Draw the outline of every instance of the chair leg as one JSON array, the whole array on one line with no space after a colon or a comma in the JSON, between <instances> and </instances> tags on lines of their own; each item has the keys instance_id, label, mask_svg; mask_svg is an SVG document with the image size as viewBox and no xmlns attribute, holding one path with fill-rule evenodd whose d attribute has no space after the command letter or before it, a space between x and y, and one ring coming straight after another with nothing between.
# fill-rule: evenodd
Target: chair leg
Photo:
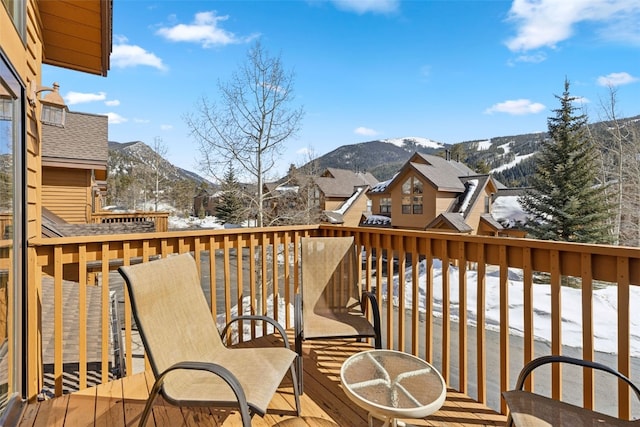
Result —
<instances>
[{"instance_id":1,"label":"chair leg","mask_svg":"<svg viewBox=\"0 0 640 427\"><path fill-rule=\"evenodd\" d=\"M154 402L160 390L161 381L156 381L153 386L149 396L146 402L145 407L141 416L139 424L139 427L145 427L152 408Z\"/></svg>"},{"instance_id":2,"label":"chair leg","mask_svg":"<svg viewBox=\"0 0 640 427\"><path fill-rule=\"evenodd\" d=\"M290 370L291 374L294 393L294 396L296 408L296 415L299 417L301 414L299 397L300 393L299 386L299 378L296 374L296 369L294 368L294 364L292 363ZM297 364L297 359L296 361L296 366Z\"/></svg>"},{"instance_id":3,"label":"chair leg","mask_svg":"<svg viewBox=\"0 0 640 427\"><path fill-rule=\"evenodd\" d=\"M304 394L303 381L303 358L301 354L299 354L296 358L297 383L297 387L300 395Z\"/></svg>"}]
</instances>

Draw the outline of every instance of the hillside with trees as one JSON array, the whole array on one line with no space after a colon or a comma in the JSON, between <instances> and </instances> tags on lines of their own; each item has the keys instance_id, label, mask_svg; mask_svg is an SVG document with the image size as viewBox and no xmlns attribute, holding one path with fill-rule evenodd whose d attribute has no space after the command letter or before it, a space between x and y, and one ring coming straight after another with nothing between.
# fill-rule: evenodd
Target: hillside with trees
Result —
<instances>
[{"instance_id":1,"label":"hillside with trees","mask_svg":"<svg viewBox=\"0 0 640 427\"><path fill-rule=\"evenodd\" d=\"M169 207L176 212L182 214L192 213L193 199L197 188L208 187L212 184L195 173L176 167L146 144L140 141L121 143L110 141L108 153L108 171L106 205L117 206L125 209L146 210L165 210Z\"/></svg>"}]
</instances>

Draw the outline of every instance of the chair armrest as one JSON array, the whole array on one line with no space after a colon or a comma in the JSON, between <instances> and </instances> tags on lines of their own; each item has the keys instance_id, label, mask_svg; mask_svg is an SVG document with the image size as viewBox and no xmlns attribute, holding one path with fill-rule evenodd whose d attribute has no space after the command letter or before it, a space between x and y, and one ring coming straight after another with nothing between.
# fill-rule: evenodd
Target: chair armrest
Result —
<instances>
[{"instance_id":1,"label":"chair armrest","mask_svg":"<svg viewBox=\"0 0 640 427\"><path fill-rule=\"evenodd\" d=\"M367 309L370 304L372 311L372 315L374 323L374 331L376 335L375 344L376 348L379 349L381 348L381 326L379 306L376 297L374 293L369 291L363 291L361 299L363 302L367 301L368 305L364 303L364 313L366 314Z\"/></svg>"},{"instance_id":2,"label":"chair armrest","mask_svg":"<svg viewBox=\"0 0 640 427\"><path fill-rule=\"evenodd\" d=\"M226 368L218 364L207 362L182 361L174 364L161 373L156 379L150 393L149 398L154 398L159 392L164 382L165 377L171 372L177 370L192 370L207 371L218 376L226 382L232 390L237 398L243 424L246 424L245 420L250 420L249 406L243 388L235 376Z\"/></svg>"},{"instance_id":3,"label":"chair armrest","mask_svg":"<svg viewBox=\"0 0 640 427\"><path fill-rule=\"evenodd\" d=\"M272 325L278 332L281 336L284 342L284 348L290 349L288 338L283 327L271 317L260 315L241 315L233 318L228 322L220 335L224 339L229 328L233 323L238 321L245 320L257 320L266 322Z\"/></svg>"},{"instance_id":4,"label":"chair armrest","mask_svg":"<svg viewBox=\"0 0 640 427\"><path fill-rule=\"evenodd\" d=\"M603 371L613 375L628 384L628 385L634 392L640 402L640 390L636 385L632 383L630 379L616 370L597 362L574 358L568 356L554 355L549 355L534 359L526 364L522 369L518 377L516 385L516 390L523 390L524 384L527 378L533 371L535 369L543 365L553 363L566 363Z\"/></svg>"}]
</instances>

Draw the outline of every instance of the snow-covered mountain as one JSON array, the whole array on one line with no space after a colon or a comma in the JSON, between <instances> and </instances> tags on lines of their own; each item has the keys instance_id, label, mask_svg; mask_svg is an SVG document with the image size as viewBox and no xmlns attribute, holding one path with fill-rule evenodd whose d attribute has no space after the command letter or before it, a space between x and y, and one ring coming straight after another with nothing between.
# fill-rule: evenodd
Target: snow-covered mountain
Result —
<instances>
[{"instance_id":1,"label":"snow-covered mountain","mask_svg":"<svg viewBox=\"0 0 640 427\"><path fill-rule=\"evenodd\" d=\"M385 139L380 141L384 142L389 143L402 148L411 148L419 146L428 149L440 149L445 148L445 144L440 143L427 138L417 137L403 137L405 138Z\"/></svg>"},{"instance_id":2,"label":"snow-covered mountain","mask_svg":"<svg viewBox=\"0 0 640 427\"><path fill-rule=\"evenodd\" d=\"M535 172L535 158L541 144L548 137L546 131L531 133L478 139L449 144L436 141L423 137L403 137L371 141L342 146L316 159L317 166L321 169L329 167L370 172L381 182L392 177L414 152L429 154L444 155L444 150L450 150L453 158L463 162L472 169L482 173L493 172L498 180L510 187L527 187L529 178ZM605 148L611 142L611 133L606 131L612 126L608 121L590 123L591 135ZM640 135L640 115L620 120L619 125L631 134Z\"/></svg>"}]
</instances>

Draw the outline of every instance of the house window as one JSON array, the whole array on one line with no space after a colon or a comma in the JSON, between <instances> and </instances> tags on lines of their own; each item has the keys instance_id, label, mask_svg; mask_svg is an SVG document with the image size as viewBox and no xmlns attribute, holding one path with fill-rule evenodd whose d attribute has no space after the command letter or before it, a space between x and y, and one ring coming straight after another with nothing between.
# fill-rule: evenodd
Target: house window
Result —
<instances>
[{"instance_id":1,"label":"house window","mask_svg":"<svg viewBox=\"0 0 640 427\"><path fill-rule=\"evenodd\" d=\"M423 183L417 177L410 177L402 184L402 214L423 214Z\"/></svg>"},{"instance_id":2,"label":"house window","mask_svg":"<svg viewBox=\"0 0 640 427\"><path fill-rule=\"evenodd\" d=\"M320 190L316 187L314 187L312 191L312 207L320 207L320 201L321 203L320 196Z\"/></svg>"},{"instance_id":3,"label":"house window","mask_svg":"<svg viewBox=\"0 0 640 427\"><path fill-rule=\"evenodd\" d=\"M18 32L23 40L25 39L25 6L27 2L20 0L2 0L2 4L3 3Z\"/></svg>"},{"instance_id":4,"label":"house window","mask_svg":"<svg viewBox=\"0 0 640 427\"><path fill-rule=\"evenodd\" d=\"M391 198L381 198L380 201L380 213L383 214L391 214Z\"/></svg>"},{"instance_id":5,"label":"house window","mask_svg":"<svg viewBox=\"0 0 640 427\"><path fill-rule=\"evenodd\" d=\"M26 210L21 196L23 192L22 172L25 168L22 154L24 125L22 120L23 103L22 98L23 90L0 51L0 104L2 108L0 119L0 259L2 267L0 269L0 349L0 365L7 367L0 372L0 419L4 416L9 399L19 399L21 386L20 379L22 375L21 369L24 365L20 330L21 326L19 314L22 300L24 279L22 268L25 248L23 242L25 220L22 215Z\"/></svg>"}]
</instances>

